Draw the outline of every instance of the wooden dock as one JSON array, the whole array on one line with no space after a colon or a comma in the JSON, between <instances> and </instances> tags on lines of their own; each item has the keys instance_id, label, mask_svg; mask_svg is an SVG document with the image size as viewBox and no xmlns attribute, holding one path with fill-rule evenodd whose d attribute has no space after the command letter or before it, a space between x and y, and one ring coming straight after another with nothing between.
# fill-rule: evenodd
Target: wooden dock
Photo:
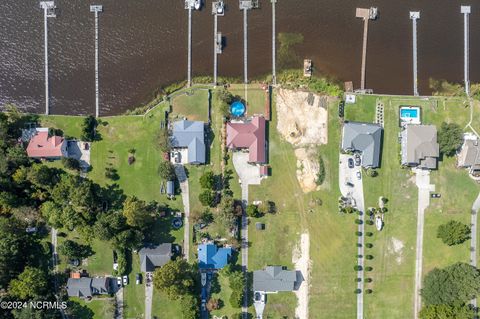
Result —
<instances>
[{"instance_id":1,"label":"wooden dock","mask_svg":"<svg viewBox=\"0 0 480 319\"><path fill-rule=\"evenodd\" d=\"M276 14L275 7L277 0L271 0L272 6L272 85L276 86Z\"/></svg>"},{"instance_id":2,"label":"wooden dock","mask_svg":"<svg viewBox=\"0 0 480 319\"><path fill-rule=\"evenodd\" d=\"M99 37L98 24L98 14L99 12L103 12L103 6L101 5L91 5L90 8L90 12L93 12L95 16L95 104L96 108L95 115L98 119L99 115L99 48L98 41Z\"/></svg>"},{"instance_id":3,"label":"wooden dock","mask_svg":"<svg viewBox=\"0 0 480 319\"><path fill-rule=\"evenodd\" d=\"M50 112L49 107L49 70L48 47L48 18L56 17L55 11L56 7L53 1L40 1L40 6L44 11L44 62L45 84L45 115L49 115Z\"/></svg>"},{"instance_id":4,"label":"wooden dock","mask_svg":"<svg viewBox=\"0 0 480 319\"><path fill-rule=\"evenodd\" d=\"M365 90L366 74L366 55L367 51L368 33L368 28L369 20L375 20L378 15L378 9L373 7L368 9L364 8L356 8L356 17L364 20L363 40L362 51L362 55L361 78L361 90L363 91Z\"/></svg>"},{"instance_id":5,"label":"wooden dock","mask_svg":"<svg viewBox=\"0 0 480 319\"><path fill-rule=\"evenodd\" d=\"M417 50L417 21L420 17L420 12L410 12L410 18L412 21L412 29L413 35L412 39L413 43L412 48L413 46L413 92L414 96L418 96L419 95L418 88L418 81Z\"/></svg>"},{"instance_id":6,"label":"wooden dock","mask_svg":"<svg viewBox=\"0 0 480 319\"><path fill-rule=\"evenodd\" d=\"M470 97L470 92L469 69L469 15L471 12L471 7L469 6L461 6L461 12L464 16L464 73L465 91L468 97L469 95Z\"/></svg>"}]
</instances>

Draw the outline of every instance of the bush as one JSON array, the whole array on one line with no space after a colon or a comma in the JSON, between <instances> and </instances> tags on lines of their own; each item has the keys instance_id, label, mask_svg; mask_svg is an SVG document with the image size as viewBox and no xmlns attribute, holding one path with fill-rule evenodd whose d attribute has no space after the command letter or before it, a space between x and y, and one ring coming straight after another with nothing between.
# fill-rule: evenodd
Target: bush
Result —
<instances>
[{"instance_id":1,"label":"bush","mask_svg":"<svg viewBox=\"0 0 480 319\"><path fill-rule=\"evenodd\" d=\"M368 248L373 248L373 244L371 243L367 243L365 246Z\"/></svg>"},{"instance_id":2,"label":"bush","mask_svg":"<svg viewBox=\"0 0 480 319\"><path fill-rule=\"evenodd\" d=\"M450 246L460 244L464 242L470 238L471 230L469 226L457 221L451 220L446 224L440 225L437 230L437 238L440 238L446 244Z\"/></svg>"},{"instance_id":3,"label":"bush","mask_svg":"<svg viewBox=\"0 0 480 319\"><path fill-rule=\"evenodd\" d=\"M175 177L175 172L174 167L172 163L168 161L161 161L158 168L158 173L161 178L167 181L170 181L174 179Z\"/></svg>"},{"instance_id":4,"label":"bush","mask_svg":"<svg viewBox=\"0 0 480 319\"><path fill-rule=\"evenodd\" d=\"M213 192L210 190L204 190L203 192L199 194L199 200L203 206L214 207L215 205L215 192Z\"/></svg>"},{"instance_id":5,"label":"bush","mask_svg":"<svg viewBox=\"0 0 480 319\"><path fill-rule=\"evenodd\" d=\"M62 157L62 159L61 161L63 165L66 169L75 170L80 170L80 163L77 159L69 157Z\"/></svg>"},{"instance_id":6,"label":"bush","mask_svg":"<svg viewBox=\"0 0 480 319\"><path fill-rule=\"evenodd\" d=\"M74 259L82 259L90 256L94 253L91 248L91 247L87 245L83 245L71 240L66 240L64 243L59 246L59 252L69 258Z\"/></svg>"},{"instance_id":7,"label":"bush","mask_svg":"<svg viewBox=\"0 0 480 319\"><path fill-rule=\"evenodd\" d=\"M355 271L361 271L362 269L363 268L359 265L355 265L354 268Z\"/></svg>"},{"instance_id":8,"label":"bush","mask_svg":"<svg viewBox=\"0 0 480 319\"><path fill-rule=\"evenodd\" d=\"M316 183L317 185L321 185L323 184L325 180L326 174L325 168L324 161L321 155L319 155L318 164L319 162L319 171L317 175Z\"/></svg>"},{"instance_id":9,"label":"bush","mask_svg":"<svg viewBox=\"0 0 480 319\"><path fill-rule=\"evenodd\" d=\"M215 182L215 176L213 172L211 171L206 171L200 178L200 184L202 188L207 189L213 190Z\"/></svg>"},{"instance_id":10,"label":"bush","mask_svg":"<svg viewBox=\"0 0 480 319\"><path fill-rule=\"evenodd\" d=\"M374 257L371 255L366 255L365 258L369 260L372 260Z\"/></svg>"},{"instance_id":11,"label":"bush","mask_svg":"<svg viewBox=\"0 0 480 319\"><path fill-rule=\"evenodd\" d=\"M257 218L261 216L260 212L259 211L257 206L253 204L249 204L246 209L246 212L247 216Z\"/></svg>"},{"instance_id":12,"label":"bush","mask_svg":"<svg viewBox=\"0 0 480 319\"><path fill-rule=\"evenodd\" d=\"M369 266L367 266L366 268L365 266L365 271L369 271L368 272L373 270L373 268Z\"/></svg>"}]
</instances>

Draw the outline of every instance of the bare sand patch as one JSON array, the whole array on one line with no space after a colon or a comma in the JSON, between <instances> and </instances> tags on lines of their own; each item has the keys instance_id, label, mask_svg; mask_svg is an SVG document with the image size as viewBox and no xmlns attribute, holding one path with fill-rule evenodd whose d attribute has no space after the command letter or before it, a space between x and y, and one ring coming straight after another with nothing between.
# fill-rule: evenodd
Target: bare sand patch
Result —
<instances>
[{"instance_id":1,"label":"bare sand patch","mask_svg":"<svg viewBox=\"0 0 480 319\"><path fill-rule=\"evenodd\" d=\"M295 310L295 317L299 319L308 319L309 291L309 282L311 263L309 255L310 242L308 233L302 233L300 240L300 247L295 247L292 253L292 261L295 266L295 270L301 272L303 280L297 290L293 291L297 295L298 302L297 306ZM298 274L296 278L299 278Z\"/></svg>"},{"instance_id":2,"label":"bare sand patch","mask_svg":"<svg viewBox=\"0 0 480 319\"><path fill-rule=\"evenodd\" d=\"M295 153L297 160L297 166L296 175L302 189L306 193L317 190L316 180L319 172L318 155L317 146L328 142L328 105L330 97L322 96L307 92L282 89L277 90L277 99L276 103L278 116L277 129L280 134L284 139L295 147Z\"/></svg>"},{"instance_id":3,"label":"bare sand patch","mask_svg":"<svg viewBox=\"0 0 480 319\"><path fill-rule=\"evenodd\" d=\"M395 256L395 260L399 265L402 263L403 259L403 253L404 243L400 240L396 238L392 237L389 241L387 247L387 252L390 254Z\"/></svg>"},{"instance_id":4,"label":"bare sand patch","mask_svg":"<svg viewBox=\"0 0 480 319\"><path fill-rule=\"evenodd\" d=\"M327 127L328 113L327 109L328 101L328 97L314 94L308 92L279 89L277 92L277 98L276 103L278 115L277 129L284 138L286 140L294 146L302 146L312 144L326 144L328 141Z\"/></svg>"}]
</instances>

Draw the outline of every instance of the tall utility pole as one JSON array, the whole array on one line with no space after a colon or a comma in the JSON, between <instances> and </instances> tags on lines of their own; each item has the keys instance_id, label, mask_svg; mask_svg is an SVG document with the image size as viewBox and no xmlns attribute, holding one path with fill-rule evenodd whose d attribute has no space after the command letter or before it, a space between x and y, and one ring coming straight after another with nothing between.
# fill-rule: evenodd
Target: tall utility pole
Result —
<instances>
[{"instance_id":1,"label":"tall utility pole","mask_svg":"<svg viewBox=\"0 0 480 319\"><path fill-rule=\"evenodd\" d=\"M47 21L49 17L56 17L55 12L55 5L53 1L41 1L40 6L44 11L44 49L45 83L45 115L49 115L50 111L49 104L49 72L48 51L48 21Z\"/></svg>"},{"instance_id":2,"label":"tall utility pole","mask_svg":"<svg viewBox=\"0 0 480 319\"><path fill-rule=\"evenodd\" d=\"M90 8L90 12L93 12L95 16L95 104L96 108L95 115L98 119L99 115L99 59L98 36L98 13L103 11L103 6L101 5L91 5Z\"/></svg>"},{"instance_id":3,"label":"tall utility pole","mask_svg":"<svg viewBox=\"0 0 480 319\"><path fill-rule=\"evenodd\" d=\"M420 19L420 12L418 11L411 11L410 14L410 19L412 20L413 30L413 86L414 96L418 96L419 95L418 88L418 82L417 53L417 20Z\"/></svg>"},{"instance_id":4,"label":"tall utility pole","mask_svg":"<svg viewBox=\"0 0 480 319\"><path fill-rule=\"evenodd\" d=\"M276 86L276 20L275 7L277 0L271 0L272 6L272 84Z\"/></svg>"},{"instance_id":5,"label":"tall utility pole","mask_svg":"<svg viewBox=\"0 0 480 319\"><path fill-rule=\"evenodd\" d=\"M470 91L469 68L469 15L471 12L471 7L469 6L461 6L461 12L464 16L464 71L465 91L468 97L469 95L470 97Z\"/></svg>"}]
</instances>

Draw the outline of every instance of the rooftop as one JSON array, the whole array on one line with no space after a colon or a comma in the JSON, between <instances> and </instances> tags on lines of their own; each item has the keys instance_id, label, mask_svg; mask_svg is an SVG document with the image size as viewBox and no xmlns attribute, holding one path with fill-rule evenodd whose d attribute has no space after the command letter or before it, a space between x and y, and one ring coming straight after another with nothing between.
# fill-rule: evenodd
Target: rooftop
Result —
<instances>
[{"instance_id":1,"label":"rooftop","mask_svg":"<svg viewBox=\"0 0 480 319\"><path fill-rule=\"evenodd\" d=\"M199 164L205 163L206 159L206 151L204 139L204 122L199 121L195 121L181 120L173 123L173 127L171 139L171 146L174 148L188 148L188 163Z\"/></svg>"},{"instance_id":2,"label":"rooftop","mask_svg":"<svg viewBox=\"0 0 480 319\"><path fill-rule=\"evenodd\" d=\"M379 167L380 161L381 144L382 132L383 130L381 126L377 124L356 122L346 122L343 127L342 150L349 150L361 152L362 156L362 166L367 167Z\"/></svg>"},{"instance_id":3,"label":"rooftop","mask_svg":"<svg viewBox=\"0 0 480 319\"><path fill-rule=\"evenodd\" d=\"M254 163L266 163L266 122L264 117L255 116L250 121L234 122L228 122L226 130L227 132L227 139L226 143L228 148L234 149L249 148L249 162Z\"/></svg>"}]
</instances>

